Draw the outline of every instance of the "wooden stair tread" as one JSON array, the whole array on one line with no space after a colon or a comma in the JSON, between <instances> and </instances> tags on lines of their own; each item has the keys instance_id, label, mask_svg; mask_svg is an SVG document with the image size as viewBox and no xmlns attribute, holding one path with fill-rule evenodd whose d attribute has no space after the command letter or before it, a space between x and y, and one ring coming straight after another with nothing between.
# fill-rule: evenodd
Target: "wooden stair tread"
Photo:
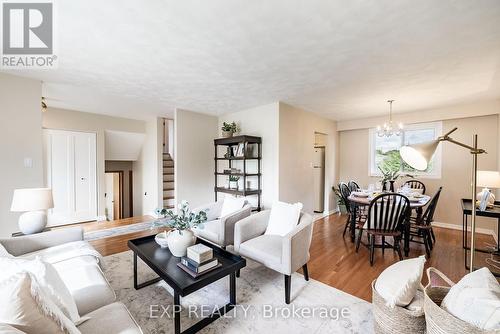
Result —
<instances>
[{"instance_id":1,"label":"wooden stair tread","mask_svg":"<svg viewBox=\"0 0 500 334\"><path fill-rule=\"evenodd\" d=\"M174 173L173 172L169 173L171 172L164 172L163 175L174 175Z\"/></svg>"},{"instance_id":2,"label":"wooden stair tread","mask_svg":"<svg viewBox=\"0 0 500 334\"><path fill-rule=\"evenodd\" d=\"M163 199L166 200L173 199L176 197L172 196L164 196Z\"/></svg>"},{"instance_id":3,"label":"wooden stair tread","mask_svg":"<svg viewBox=\"0 0 500 334\"><path fill-rule=\"evenodd\" d=\"M170 191L175 190L175 188L164 188L163 191Z\"/></svg>"}]
</instances>

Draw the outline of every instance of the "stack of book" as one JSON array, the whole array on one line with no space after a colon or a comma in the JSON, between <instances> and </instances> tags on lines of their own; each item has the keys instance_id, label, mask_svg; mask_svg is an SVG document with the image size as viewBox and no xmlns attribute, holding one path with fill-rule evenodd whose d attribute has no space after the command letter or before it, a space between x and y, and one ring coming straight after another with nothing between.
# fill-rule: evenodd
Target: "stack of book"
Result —
<instances>
[{"instance_id":1,"label":"stack of book","mask_svg":"<svg viewBox=\"0 0 500 334\"><path fill-rule=\"evenodd\" d=\"M221 266L217 258L214 257L212 248L202 244L197 244L192 246L187 249L187 255L181 258L181 262L177 265L182 269L195 278L217 268Z\"/></svg>"}]
</instances>

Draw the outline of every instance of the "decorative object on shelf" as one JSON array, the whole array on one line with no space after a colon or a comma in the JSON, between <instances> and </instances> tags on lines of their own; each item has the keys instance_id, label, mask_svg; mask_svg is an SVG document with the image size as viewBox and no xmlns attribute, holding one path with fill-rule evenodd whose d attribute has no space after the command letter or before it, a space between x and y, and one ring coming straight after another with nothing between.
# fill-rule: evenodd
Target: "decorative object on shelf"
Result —
<instances>
[{"instance_id":1,"label":"decorative object on shelf","mask_svg":"<svg viewBox=\"0 0 500 334\"><path fill-rule=\"evenodd\" d=\"M400 154L402 159L411 167L418 170L426 170L440 142L447 141L459 146L466 148L472 155L472 170L473 170L471 186L471 200L475 199L477 194L477 159L479 154L484 154L487 152L483 149L479 149L477 145L477 134L473 134L473 142L472 146L459 142L448 136L459 128L455 127L452 130L432 141L419 144L404 146L400 148ZM470 268L470 272L474 271L475 250L476 210L472 210L471 221L471 241Z\"/></svg>"},{"instance_id":2,"label":"decorative object on shelf","mask_svg":"<svg viewBox=\"0 0 500 334\"><path fill-rule=\"evenodd\" d=\"M222 137L225 138L229 138L233 136L233 134L238 132L238 128L237 124L233 121L232 123L223 122L223 125L221 129L222 131Z\"/></svg>"},{"instance_id":3,"label":"decorative object on shelf","mask_svg":"<svg viewBox=\"0 0 500 334\"><path fill-rule=\"evenodd\" d=\"M404 127L402 123L398 123L397 128L394 126L392 118L392 105L394 101L395 100L388 100L387 102L390 104L389 121L388 123L384 123L383 126L377 126L377 135L380 137L390 137L394 135L399 136L401 135L403 128Z\"/></svg>"},{"instance_id":4,"label":"decorative object on shelf","mask_svg":"<svg viewBox=\"0 0 500 334\"><path fill-rule=\"evenodd\" d=\"M167 248L168 246L168 241L167 237L168 235L166 231L160 233L155 236L155 240L158 245L160 245L161 248Z\"/></svg>"},{"instance_id":5,"label":"decorative object on shelf","mask_svg":"<svg viewBox=\"0 0 500 334\"><path fill-rule=\"evenodd\" d=\"M213 258L213 252L212 248L202 244L195 244L197 245L190 246L187 250L187 258L188 258L194 261L198 264L200 264L210 260Z\"/></svg>"},{"instance_id":6,"label":"decorative object on shelf","mask_svg":"<svg viewBox=\"0 0 500 334\"><path fill-rule=\"evenodd\" d=\"M477 201L481 201L485 197L487 200L487 206L493 206L495 201L495 194L489 189L496 189L500 188L500 172L496 171L478 171L477 178L477 186L483 187L483 190L477 194L476 199Z\"/></svg>"},{"instance_id":7,"label":"decorative object on shelf","mask_svg":"<svg viewBox=\"0 0 500 334\"><path fill-rule=\"evenodd\" d=\"M196 239L191 229L197 227L195 228L203 229L203 225L207 218L206 212L202 210L197 213L191 212L188 201L183 201L178 207L179 214L174 214L173 210L159 209L156 210L156 214L163 217L153 222L153 227L160 227L160 226L173 228L167 233L167 243L170 251L174 256L179 257L185 256L188 247L194 245Z\"/></svg>"},{"instance_id":8,"label":"decorative object on shelf","mask_svg":"<svg viewBox=\"0 0 500 334\"><path fill-rule=\"evenodd\" d=\"M47 220L46 210L54 207L52 192L51 188L31 188L27 189L16 189L14 192L11 207L11 212L24 212L19 218L19 225L20 231L24 234L32 234L42 232L46 226Z\"/></svg>"},{"instance_id":9,"label":"decorative object on shelf","mask_svg":"<svg viewBox=\"0 0 500 334\"><path fill-rule=\"evenodd\" d=\"M239 176L231 175L229 177L229 189L238 189L238 182L240 178Z\"/></svg>"}]
</instances>

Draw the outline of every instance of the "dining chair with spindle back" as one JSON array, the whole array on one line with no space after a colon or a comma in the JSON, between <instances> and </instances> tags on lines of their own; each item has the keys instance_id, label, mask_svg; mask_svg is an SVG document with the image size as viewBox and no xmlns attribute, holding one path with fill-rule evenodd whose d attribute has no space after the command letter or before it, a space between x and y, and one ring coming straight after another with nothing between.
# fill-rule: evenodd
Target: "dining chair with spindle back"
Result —
<instances>
[{"instance_id":1,"label":"dining chair with spindle back","mask_svg":"<svg viewBox=\"0 0 500 334\"><path fill-rule=\"evenodd\" d=\"M370 265L373 265L374 259L374 252L375 248L382 248L383 254L386 247L393 248L398 254L401 261L403 258L401 248L401 241L405 224L409 218L410 210L410 204L409 200L406 196L396 193L384 193L374 198L370 203L368 209L368 213L366 221L363 227L359 230L356 243L356 252L358 251L363 233L366 232L369 242L368 246L370 251ZM392 237L394 241L392 245L385 241L386 237ZM381 243L376 245L376 237L381 237Z\"/></svg>"},{"instance_id":2,"label":"dining chair with spindle back","mask_svg":"<svg viewBox=\"0 0 500 334\"><path fill-rule=\"evenodd\" d=\"M442 188L441 186L434 195L430 201L425 211L420 220L415 222L411 224L411 229L410 236L411 234L410 242L414 242L424 244L426 252L427 257L430 258L433 245L433 238L435 241L435 237L433 237L432 226L433 218L438 202ZM414 238L419 238L422 240L414 240Z\"/></svg>"},{"instance_id":3,"label":"dining chair with spindle back","mask_svg":"<svg viewBox=\"0 0 500 334\"><path fill-rule=\"evenodd\" d=\"M414 189L422 189L422 194L425 194L426 190L426 187L424 183L418 180L409 180L405 182L404 185L408 185L409 188Z\"/></svg>"},{"instance_id":4,"label":"dining chair with spindle back","mask_svg":"<svg viewBox=\"0 0 500 334\"><path fill-rule=\"evenodd\" d=\"M344 229L343 233L343 237L344 237L346 232L350 225L351 215L351 209L352 211L351 203L349 199L349 197L352 191L351 190L348 185L344 182L340 182L338 185L339 189L339 191L346 206L346 210L348 214L347 220Z\"/></svg>"},{"instance_id":5,"label":"dining chair with spindle back","mask_svg":"<svg viewBox=\"0 0 500 334\"><path fill-rule=\"evenodd\" d=\"M352 193L352 191L356 191L360 190L360 186L353 180L351 180L348 182L348 186L351 191Z\"/></svg>"}]
</instances>

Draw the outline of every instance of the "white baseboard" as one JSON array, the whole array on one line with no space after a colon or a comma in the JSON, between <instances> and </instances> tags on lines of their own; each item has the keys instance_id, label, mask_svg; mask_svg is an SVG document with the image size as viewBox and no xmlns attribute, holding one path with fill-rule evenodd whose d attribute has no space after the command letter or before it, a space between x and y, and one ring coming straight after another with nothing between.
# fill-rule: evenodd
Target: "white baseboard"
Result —
<instances>
[{"instance_id":1,"label":"white baseboard","mask_svg":"<svg viewBox=\"0 0 500 334\"><path fill-rule=\"evenodd\" d=\"M432 222L432 225L436 227L446 228L448 229L461 230L463 229L462 225L451 224L439 222ZM482 234L491 235L497 243L497 235L494 230L483 228L476 228L476 232L480 234ZM471 229L471 228L470 224L467 227L467 229L470 233Z\"/></svg>"},{"instance_id":2,"label":"white baseboard","mask_svg":"<svg viewBox=\"0 0 500 334\"><path fill-rule=\"evenodd\" d=\"M338 212L340 211L337 209L333 209L335 210L331 210L326 213L320 214L317 215L321 215L315 218L313 218L313 222L317 221L329 216Z\"/></svg>"}]
</instances>

